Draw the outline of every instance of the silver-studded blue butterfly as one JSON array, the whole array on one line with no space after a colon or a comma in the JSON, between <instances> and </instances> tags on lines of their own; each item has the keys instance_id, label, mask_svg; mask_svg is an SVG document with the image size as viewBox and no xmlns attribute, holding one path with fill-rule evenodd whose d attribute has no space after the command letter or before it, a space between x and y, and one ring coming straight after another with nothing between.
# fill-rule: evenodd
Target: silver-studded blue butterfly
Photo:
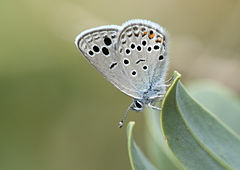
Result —
<instances>
[{"instance_id":1,"label":"silver-studded blue butterfly","mask_svg":"<svg viewBox=\"0 0 240 170\"><path fill-rule=\"evenodd\" d=\"M87 30L79 34L76 38L75 43L77 47L90 63L110 82L121 91L134 99L123 118L119 123L119 127L122 127L124 121L129 110L130 109L137 111L142 111L145 105L147 105L154 109L158 110L162 109L153 105L154 103L162 100L166 92L166 88L170 84L165 84L172 80L164 81L166 76L167 68L169 59L167 53L167 37L166 32L162 27L155 23L147 20L136 19L128 21L121 26L111 25L103 26Z\"/></svg>"}]
</instances>

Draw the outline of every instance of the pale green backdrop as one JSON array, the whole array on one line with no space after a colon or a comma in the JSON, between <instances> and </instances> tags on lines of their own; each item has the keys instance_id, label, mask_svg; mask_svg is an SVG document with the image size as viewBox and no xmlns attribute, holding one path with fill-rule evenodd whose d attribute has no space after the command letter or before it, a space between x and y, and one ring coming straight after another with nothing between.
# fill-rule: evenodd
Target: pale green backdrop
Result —
<instances>
[{"instance_id":1,"label":"pale green backdrop","mask_svg":"<svg viewBox=\"0 0 240 170\"><path fill-rule=\"evenodd\" d=\"M121 129L116 128L118 123L131 101L131 99L120 92L104 79L80 54L74 44L75 36L82 31L89 28L107 24L121 24L127 20L137 18L148 19L158 23L167 29L170 35L170 75L173 70L177 70L182 74L183 81L186 85L188 81L202 78L217 80L236 91L240 92L240 82L239 78L240 68L240 21L240 0L204 0L200 1L182 0L150 0L146 1L128 0L97 0L93 1L73 0L1 0L0 5L0 169L5 170L119 170L130 169L127 151L125 127ZM142 114L130 112L128 119L137 121L134 131L136 142L144 149L145 138L144 119Z\"/></svg>"}]
</instances>

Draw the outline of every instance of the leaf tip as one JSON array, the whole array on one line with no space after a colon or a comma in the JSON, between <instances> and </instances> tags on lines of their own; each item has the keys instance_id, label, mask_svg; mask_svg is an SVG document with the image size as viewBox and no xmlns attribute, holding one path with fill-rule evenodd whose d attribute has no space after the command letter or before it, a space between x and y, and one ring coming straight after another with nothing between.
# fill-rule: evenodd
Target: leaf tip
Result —
<instances>
[{"instance_id":1,"label":"leaf tip","mask_svg":"<svg viewBox=\"0 0 240 170\"><path fill-rule=\"evenodd\" d=\"M131 137L132 131L135 124L135 122L134 121L130 121L127 126L127 136Z\"/></svg>"},{"instance_id":2,"label":"leaf tip","mask_svg":"<svg viewBox=\"0 0 240 170\"><path fill-rule=\"evenodd\" d=\"M132 126L131 127L135 125L135 122L134 121L130 121L128 124L128 126Z\"/></svg>"},{"instance_id":3,"label":"leaf tip","mask_svg":"<svg viewBox=\"0 0 240 170\"><path fill-rule=\"evenodd\" d=\"M181 74L179 72L175 70L173 74L173 79L176 80L180 79L181 78Z\"/></svg>"}]
</instances>

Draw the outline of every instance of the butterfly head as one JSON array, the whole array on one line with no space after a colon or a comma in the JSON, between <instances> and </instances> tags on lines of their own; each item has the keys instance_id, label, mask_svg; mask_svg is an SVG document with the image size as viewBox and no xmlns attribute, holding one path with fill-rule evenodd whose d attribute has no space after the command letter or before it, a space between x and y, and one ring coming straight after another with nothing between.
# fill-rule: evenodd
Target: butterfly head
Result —
<instances>
[{"instance_id":1,"label":"butterfly head","mask_svg":"<svg viewBox=\"0 0 240 170\"><path fill-rule=\"evenodd\" d=\"M138 112L143 110L144 109L144 105L143 101L135 99L133 102L131 109Z\"/></svg>"}]
</instances>

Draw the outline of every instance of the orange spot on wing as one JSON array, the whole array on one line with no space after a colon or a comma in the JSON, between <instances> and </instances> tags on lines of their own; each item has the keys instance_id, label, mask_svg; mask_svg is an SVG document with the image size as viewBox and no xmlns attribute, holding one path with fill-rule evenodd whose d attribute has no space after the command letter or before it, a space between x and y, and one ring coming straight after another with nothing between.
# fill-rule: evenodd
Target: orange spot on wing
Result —
<instances>
[{"instance_id":1,"label":"orange spot on wing","mask_svg":"<svg viewBox=\"0 0 240 170\"><path fill-rule=\"evenodd\" d=\"M161 43L162 41L162 39L161 38L157 38L156 41L157 42Z\"/></svg>"},{"instance_id":2,"label":"orange spot on wing","mask_svg":"<svg viewBox=\"0 0 240 170\"><path fill-rule=\"evenodd\" d=\"M143 34L142 32L142 37L144 37L147 33L148 32L144 32Z\"/></svg>"},{"instance_id":3,"label":"orange spot on wing","mask_svg":"<svg viewBox=\"0 0 240 170\"><path fill-rule=\"evenodd\" d=\"M136 34L135 32L134 34L137 38L139 35L139 33Z\"/></svg>"},{"instance_id":4,"label":"orange spot on wing","mask_svg":"<svg viewBox=\"0 0 240 170\"><path fill-rule=\"evenodd\" d=\"M150 32L148 36L150 40L151 39L156 35L154 33L150 34Z\"/></svg>"}]
</instances>

